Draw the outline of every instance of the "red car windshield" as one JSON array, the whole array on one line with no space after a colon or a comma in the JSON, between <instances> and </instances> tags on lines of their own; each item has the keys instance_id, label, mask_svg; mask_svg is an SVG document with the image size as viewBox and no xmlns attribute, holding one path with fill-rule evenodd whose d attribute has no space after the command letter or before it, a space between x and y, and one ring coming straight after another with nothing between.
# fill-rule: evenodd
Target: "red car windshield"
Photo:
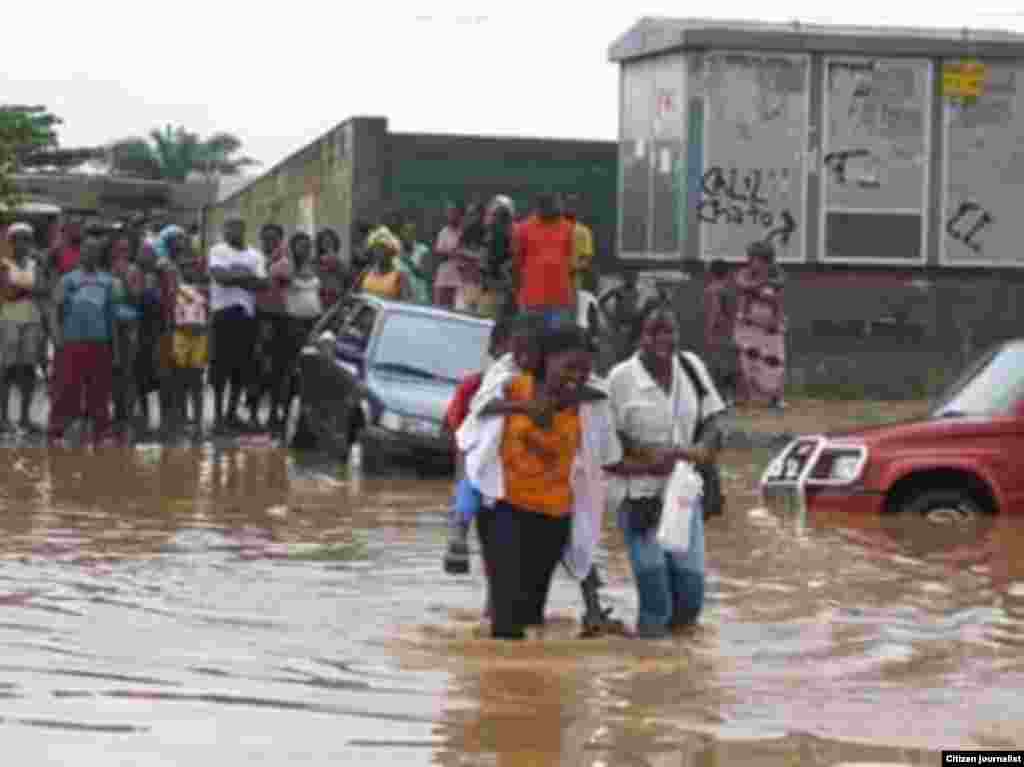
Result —
<instances>
[{"instance_id":1,"label":"red car windshield","mask_svg":"<svg viewBox=\"0 0 1024 767\"><path fill-rule=\"evenodd\" d=\"M955 417L961 415L1009 415L1013 410L1015 405L1024 398L1024 342L1014 342L997 347L972 364L939 400L939 404L932 415L936 417Z\"/></svg>"}]
</instances>

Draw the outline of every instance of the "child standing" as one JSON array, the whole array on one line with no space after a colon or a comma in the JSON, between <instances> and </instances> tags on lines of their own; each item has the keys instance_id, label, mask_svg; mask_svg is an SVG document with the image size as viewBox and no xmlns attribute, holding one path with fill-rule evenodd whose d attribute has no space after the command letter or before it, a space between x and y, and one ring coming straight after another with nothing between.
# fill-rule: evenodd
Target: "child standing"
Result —
<instances>
[{"instance_id":1,"label":"child standing","mask_svg":"<svg viewBox=\"0 0 1024 767\"><path fill-rule=\"evenodd\" d=\"M204 420L204 372L209 362L208 328L209 324L209 304L201 260L198 256L194 255L180 263L181 278L175 295L173 350L175 384L174 388L180 398L180 407L184 422L189 420L187 416L188 401L191 401L193 416L191 420L196 436L202 436Z\"/></svg>"},{"instance_id":2,"label":"child standing","mask_svg":"<svg viewBox=\"0 0 1024 767\"><path fill-rule=\"evenodd\" d=\"M468 534L472 519L481 501L480 495L465 476L464 454L455 444L454 448L456 455L456 488L450 520L450 537L444 560L444 570L450 574L465 574L469 572ZM470 412L471 403L481 387L488 371L484 370L469 376L460 383L446 412L445 424L453 438ZM496 362L488 370L493 370L497 365L497 361L504 359L508 351L510 331L509 322L498 321L493 327L489 343L488 356ZM511 360L505 360L504 364L516 364Z\"/></svg>"},{"instance_id":3,"label":"child standing","mask_svg":"<svg viewBox=\"0 0 1024 767\"><path fill-rule=\"evenodd\" d=\"M57 370L56 397L50 413L49 436L51 444L62 438L71 420L79 415L84 394L88 416L93 420L93 441L96 445L106 437L110 420L109 408L112 390L114 348L115 282L111 275L98 269L103 243L98 238L90 237L82 244L80 266L61 278L56 290L57 319L62 329L61 363Z\"/></svg>"}]
</instances>

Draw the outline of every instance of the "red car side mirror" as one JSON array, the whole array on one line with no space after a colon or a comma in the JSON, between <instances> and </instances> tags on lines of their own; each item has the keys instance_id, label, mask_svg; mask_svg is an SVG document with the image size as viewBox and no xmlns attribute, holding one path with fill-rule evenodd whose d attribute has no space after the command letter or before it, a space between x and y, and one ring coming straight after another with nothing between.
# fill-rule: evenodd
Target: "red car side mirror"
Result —
<instances>
[{"instance_id":1,"label":"red car side mirror","mask_svg":"<svg viewBox=\"0 0 1024 767\"><path fill-rule=\"evenodd\" d=\"M1024 400L1018 400L1013 408L1013 412L1015 416L1020 418L1024 418Z\"/></svg>"}]
</instances>

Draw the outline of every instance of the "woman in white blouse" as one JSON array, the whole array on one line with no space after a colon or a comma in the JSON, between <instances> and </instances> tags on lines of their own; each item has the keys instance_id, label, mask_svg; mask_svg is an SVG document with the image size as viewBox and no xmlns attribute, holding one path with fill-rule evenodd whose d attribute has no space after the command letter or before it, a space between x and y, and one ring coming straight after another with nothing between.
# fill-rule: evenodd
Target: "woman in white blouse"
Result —
<instances>
[{"instance_id":1,"label":"woman in white blouse","mask_svg":"<svg viewBox=\"0 0 1024 767\"><path fill-rule=\"evenodd\" d=\"M622 500L617 518L625 538L638 591L639 602L637 636L655 638L696 622L704 601L704 539L703 514L692 514L689 550L684 554L669 554L655 540L665 485L677 460L703 465L714 461L718 446L714 427L701 429L709 438L694 441L699 427L726 409L703 363L693 355L687 355L688 366L679 362L677 325L674 313L665 305L647 314L643 322L637 353L611 370L608 379L611 407L624 449L633 460L648 461L649 473L615 479L615 495ZM695 386L689 370L700 377L703 387Z\"/></svg>"}]
</instances>

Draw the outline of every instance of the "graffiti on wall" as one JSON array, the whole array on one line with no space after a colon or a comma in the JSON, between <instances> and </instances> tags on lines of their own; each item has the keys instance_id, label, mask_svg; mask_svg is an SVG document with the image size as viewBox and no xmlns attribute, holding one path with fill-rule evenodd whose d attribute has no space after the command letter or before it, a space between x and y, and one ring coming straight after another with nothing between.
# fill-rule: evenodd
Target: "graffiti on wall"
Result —
<instances>
[{"instance_id":1,"label":"graffiti on wall","mask_svg":"<svg viewBox=\"0 0 1024 767\"><path fill-rule=\"evenodd\" d=\"M926 162L929 144L928 125L930 63L926 61L893 59L840 58L826 60L827 106L823 164L826 172L826 200L829 210L851 210L900 211L921 210L926 200Z\"/></svg>"},{"instance_id":2,"label":"graffiti on wall","mask_svg":"<svg viewBox=\"0 0 1024 767\"><path fill-rule=\"evenodd\" d=\"M796 220L791 210L784 207L776 211L772 209L766 196L770 187L778 187L781 179L788 184L790 169L768 169L756 168L745 171L735 168L724 170L718 166L713 166L703 174L701 188L702 196L698 205L698 219L705 224L722 224L742 227L749 225L760 227L764 231L763 240L775 241L784 246L788 246L797 227Z\"/></svg>"},{"instance_id":3,"label":"graffiti on wall","mask_svg":"<svg viewBox=\"0 0 1024 767\"><path fill-rule=\"evenodd\" d=\"M976 254L982 254L984 247L981 236L995 221L994 215L978 203L970 200L960 203L950 218L946 222L946 233L955 240Z\"/></svg>"},{"instance_id":4,"label":"graffiti on wall","mask_svg":"<svg viewBox=\"0 0 1024 767\"><path fill-rule=\"evenodd\" d=\"M766 55L729 52L715 52L697 56L693 66L695 94L704 96L703 165L694 177L691 204L696 206L701 229L701 249L704 259L740 259L751 241L768 239L775 244L780 260L803 260L803 238L797 235L804 205L806 183L805 154L808 112L808 58L798 55ZM765 158L771 158L772 166L765 165Z\"/></svg>"},{"instance_id":5,"label":"graffiti on wall","mask_svg":"<svg viewBox=\"0 0 1024 767\"><path fill-rule=\"evenodd\" d=\"M945 227L940 254L944 262L961 265L1024 266L1024 253L1019 246L1024 234L1024 223L1018 211L1024 188L1024 90L1021 86L1023 66L1015 62L986 60L986 77L983 92L971 104L945 104L947 131L947 171L945 175L944 206Z\"/></svg>"}]
</instances>

